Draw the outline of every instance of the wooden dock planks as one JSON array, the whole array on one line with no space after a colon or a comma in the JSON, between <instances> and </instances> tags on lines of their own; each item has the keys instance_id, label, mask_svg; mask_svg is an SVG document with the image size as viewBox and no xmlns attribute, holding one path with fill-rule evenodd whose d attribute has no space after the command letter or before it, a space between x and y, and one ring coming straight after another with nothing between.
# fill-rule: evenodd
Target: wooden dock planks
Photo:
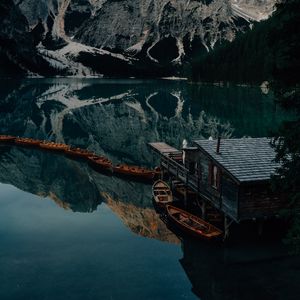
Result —
<instances>
[{"instance_id":1,"label":"wooden dock planks","mask_svg":"<svg viewBox=\"0 0 300 300\"><path fill-rule=\"evenodd\" d=\"M153 143L148 143L149 147L157 153L161 155L175 154L176 153L180 154L182 152L177 149L163 142L151 142Z\"/></svg>"}]
</instances>

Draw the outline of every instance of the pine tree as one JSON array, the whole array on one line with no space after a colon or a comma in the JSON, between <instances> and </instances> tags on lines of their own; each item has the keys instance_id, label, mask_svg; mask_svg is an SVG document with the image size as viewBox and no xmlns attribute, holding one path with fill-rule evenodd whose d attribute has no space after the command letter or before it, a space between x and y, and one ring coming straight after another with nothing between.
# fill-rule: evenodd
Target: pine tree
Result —
<instances>
[{"instance_id":1,"label":"pine tree","mask_svg":"<svg viewBox=\"0 0 300 300\"><path fill-rule=\"evenodd\" d=\"M278 170L278 174L274 176L273 181L274 188L287 196L290 204L287 216L292 224L286 240L288 244L292 245L294 251L300 252L300 217L299 213L300 203L300 85L300 42L298 29L300 24L300 0L289 0L282 4L278 7L282 22L270 34L269 43L276 43L278 47L276 52L275 63L273 70L274 81L273 86L277 100L283 108L295 114L294 120L285 121L282 125L276 137L273 142L277 155L275 160L282 165Z\"/></svg>"}]
</instances>

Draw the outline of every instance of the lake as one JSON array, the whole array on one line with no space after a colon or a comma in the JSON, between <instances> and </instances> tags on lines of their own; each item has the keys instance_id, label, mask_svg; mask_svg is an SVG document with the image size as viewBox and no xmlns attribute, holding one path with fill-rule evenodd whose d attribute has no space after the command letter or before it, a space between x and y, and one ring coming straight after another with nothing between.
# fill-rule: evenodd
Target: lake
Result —
<instances>
[{"instance_id":1,"label":"lake","mask_svg":"<svg viewBox=\"0 0 300 300\"><path fill-rule=\"evenodd\" d=\"M151 185L130 181L96 172L83 162L69 159L62 155L14 146L0 145L0 299L215 299L298 299L299 292L300 264L298 257L287 257L287 249L279 242L258 240L249 244L245 240L228 245L210 244L185 237L180 239L166 227L153 208L151 197ZM154 167L157 163L147 146L148 142L165 141L176 147L180 147L183 139L206 138L220 136L225 138L249 136L254 137L271 136L287 115L274 105L272 93L264 94L259 88L230 86L193 85L184 81L164 80L77 79L56 78L52 79L28 79L20 81L6 80L0 85L0 133L57 141L89 149L106 156L113 161Z\"/></svg>"}]
</instances>

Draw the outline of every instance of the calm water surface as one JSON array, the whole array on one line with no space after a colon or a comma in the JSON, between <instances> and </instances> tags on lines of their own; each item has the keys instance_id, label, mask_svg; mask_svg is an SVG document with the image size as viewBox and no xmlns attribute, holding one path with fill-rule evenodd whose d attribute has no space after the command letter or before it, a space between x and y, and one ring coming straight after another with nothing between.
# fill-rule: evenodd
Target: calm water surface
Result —
<instances>
[{"instance_id":1,"label":"calm water surface","mask_svg":"<svg viewBox=\"0 0 300 300\"><path fill-rule=\"evenodd\" d=\"M212 245L187 239L179 240L163 223L152 208L150 185L128 181L95 172L84 163L71 160L63 156L35 150L1 145L0 150L0 299L236 299L298 299L299 291L300 263L297 257L286 257L286 251L282 245L260 241L250 244L243 242L228 246ZM89 149L105 155L114 161L150 166L155 163L147 146L147 142L163 140L179 148L183 139L206 138L220 134L225 137L260 136L270 136L286 116L273 103L272 94L266 95L257 88L202 86L175 81L34 79L21 81L4 81L0 87L0 133L59 141Z\"/></svg>"}]
</instances>

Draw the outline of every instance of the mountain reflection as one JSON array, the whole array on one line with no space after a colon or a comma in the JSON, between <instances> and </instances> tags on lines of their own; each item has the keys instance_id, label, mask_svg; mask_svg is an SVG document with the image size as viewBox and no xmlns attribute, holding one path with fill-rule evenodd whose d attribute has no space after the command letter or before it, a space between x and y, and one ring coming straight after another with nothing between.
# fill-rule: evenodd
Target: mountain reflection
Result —
<instances>
[{"instance_id":1,"label":"mountain reflection","mask_svg":"<svg viewBox=\"0 0 300 300\"><path fill-rule=\"evenodd\" d=\"M203 300L245 300L256 299L258 294L267 300L282 299L295 299L294 295L290 295L288 291L300 292L298 282L300 261L299 257L287 257L285 250L274 244L251 243L247 244L244 242L233 245L223 245L193 240L185 237L180 241L166 226L159 218L152 206L150 186L140 183L135 183L104 175L96 172L84 163L69 159L61 155L19 147L1 146L0 147L0 182L13 185L24 191L52 199L60 207L77 212L93 212L103 201L115 213L132 232L141 236L181 245L183 256L180 263L191 283L193 293Z\"/></svg>"},{"instance_id":2,"label":"mountain reflection","mask_svg":"<svg viewBox=\"0 0 300 300\"><path fill-rule=\"evenodd\" d=\"M147 143L151 141L163 140L179 148L184 138L190 139L213 136L220 134L226 137L247 135L254 136L265 136L280 123L281 113L274 110L271 97L262 94L260 89L236 87L225 88L210 86L189 85L188 83L175 81L106 80L46 79L26 80L14 84L10 81L7 85L3 84L0 91L0 119L1 133L45 139L54 140L91 149L104 154L114 161L121 161L149 165L151 161ZM256 111L261 111L259 116Z\"/></svg>"},{"instance_id":3,"label":"mountain reflection","mask_svg":"<svg viewBox=\"0 0 300 300\"><path fill-rule=\"evenodd\" d=\"M50 198L59 206L64 209L68 209L77 212L93 212L104 201L112 210L125 224L130 230L139 235L173 243L180 243L174 234L169 231L156 213L152 206L150 188L149 186L141 183L134 183L98 173L92 169L85 163L69 159L61 155L18 147L0 146L0 182L13 185L21 190L44 197Z\"/></svg>"},{"instance_id":4,"label":"mountain reflection","mask_svg":"<svg viewBox=\"0 0 300 300\"><path fill-rule=\"evenodd\" d=\"M265 95L257 88L231 87L221 87L201 85L191 85L186 82L155 80L116 80L58 79L29 79L18 82L9 81L2 84L0 88L0 122L1 134L5 134L51 140L90 149L109 158L115 162L124 162L142 165L155 165L146 143L154 141L164 141L180 148L183 139L189 139L221 135L227 137L255 136L269 136L271 130L275 130L285 116L274 106L271 94ZM0 182L10 184L24 191L52 199L60 208L76 212L94 212L103 201L115 213L132 232L141 236L178 244L179 240L165 225L159 218L152 206L150 186L142 183L131 182L96 172L85 163L69 159L65 156L37 150L0 145ZM193 292L203 300L222 299L257 299L256 295L263 295L263 299L289 299L288 289L295 291L299 290L296 280L299 276L299 261L286 259L276 259L282 255L273 247L266 247L267 256L259 257L263 251L252 246L247 249L221 247L217 245L197 242L184 238L181 243L183 256L180 262L193 286Z\"/></svg>"},{"instance_id":5,"label":"mountain reflection","mask_svg":"<svg viewBox=\"0 0 300 300\"><path fill-rule=\"evenodd\" d=\"M96 185L89 177L85 164L68 159L63 156L36 150L32 150L19 147L10 147L0 146L0 182L13 185L21 190L44 197L48 197L55 201L60 206L66 209L70 209L74 211L85 212L90 212L96 209L102 201Z\"/></svg>"},{"instance_id":6,"label":"mountain reflection","mask_svg":"<svg viewBox=\"0 0 300 300\"><path fill-rule=\"evenodd\" d=\"M180 240L169 230L167 228L165 224L159 217L159 216L153 208L145 207L142 208L130 203L126 204L121 201L115 200L107 193L102 193L106 203L111 209L114 213L118 215L122 220L127 227L131 229L131 231L137 234L145 237L152 238L163 241L167 241L173 243L179 244Z\"/></svg>"}]
</instances>

